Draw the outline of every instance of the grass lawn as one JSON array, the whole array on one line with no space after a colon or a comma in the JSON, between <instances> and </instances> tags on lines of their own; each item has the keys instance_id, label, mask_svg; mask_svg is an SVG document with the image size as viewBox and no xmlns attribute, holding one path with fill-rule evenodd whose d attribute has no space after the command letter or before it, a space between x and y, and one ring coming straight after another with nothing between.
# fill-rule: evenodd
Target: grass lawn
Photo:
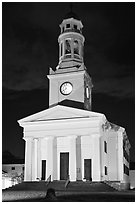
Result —
<instances>
[{"instance_id":1,"label":"grass lawn","mask_svg":"<svg viewBox=\"0 0 137 204\"><path fill-rule=\"evenodd\" d=\"M70 195L58 196L58 201L63 202L67 201L68 202L134 202L135 200L135 198L134 193L130 194L130 193L125 194L127 193L118 192L114 193L113 191L113 193L107 192L97 192L93 193L82 193L78 195Z\"/></svg>"},{"instance_id":2,"label":"grass lawn","mask_svg":"<svg viewBox=\"0 0 137 204\"><path fill-rule=\"evenodd\" d=\"M125 192L91 192L93 193L87 192L81 192L79 193L75 192L70 192L66 194L65 192L56 192L57 199L56 201L64 202L134 202L135 200L135 193L132 191L129 191ZM27 190L29 191L3 191L2 196L2 201L17 202L37 202L54 201L54 199L48 200L45 198L46 194L46 191L31 191Z\"/></svg>"},{"instance_id":3,"label":"grass lawn","mask_svg":"<svg viewBox=\"0 0 137 204\"><path fill-rule=\"evenodd\" d=\"M20 202L18 201L23 201L42 199L46 196L46 192L44 191L31 191L27 190L29 191L3 191L2 194L2 201L7 201L11 202L16 201Z\"/></svg>"}]
</instances>

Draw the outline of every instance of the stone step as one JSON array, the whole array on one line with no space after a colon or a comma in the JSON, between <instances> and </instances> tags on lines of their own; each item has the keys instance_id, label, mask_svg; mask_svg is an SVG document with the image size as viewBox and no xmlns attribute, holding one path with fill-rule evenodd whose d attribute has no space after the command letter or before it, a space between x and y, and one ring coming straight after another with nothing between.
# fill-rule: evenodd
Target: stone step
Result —
<instances>
[{"instance_id":1,"label":"stone step","mask_svg":"<svg viewBox=\"0 0 137 204\"><path fill-rule=\"evenodd\" d=\"M71 184L70 182L67 188L68 190L70 189L72 190L85 191L83 190L88 191L95 191L93 192L98 191L96 192L101 191L113 191L115 190L111 187L103 183L99 182L94 182L86 183L88 182L78 183L77 182L75 183L71 182Z\"/></svg>"},{"instance_id":2,"label":"stone step","mask_svg":"<svg viewBox=\"0 0 137 204\"><path fill-rule=\"evenodd\" d=\"M30 190L43 191L47 191L47 189L52 188L56 190L54 191L67 191L67 192L71 191L76 192L76 191L81 192L102 192L115 191L115 189L108 185L102 182L82 182L84 181L70 182L68 184L66 189L65 186L66 181L55 181L48 183L44 181L39 181L41 182L24 182L20 184L18 184L9 188L9 190L26 190L24 191Z\"/></svg>"},{"instance_id":3,"label":"stone step","mask_svg":"<svg viewBox=\"0 0 137 204\"><path fill-rule=\"evenodd\" d=\"M14 190L27 190L25 191L30 190L39 190L44 189L42 190L47 189L47 182L43 181L45 182L24 182L16 185L9 188L7 189Z\"/></svg>"}]
</instances>

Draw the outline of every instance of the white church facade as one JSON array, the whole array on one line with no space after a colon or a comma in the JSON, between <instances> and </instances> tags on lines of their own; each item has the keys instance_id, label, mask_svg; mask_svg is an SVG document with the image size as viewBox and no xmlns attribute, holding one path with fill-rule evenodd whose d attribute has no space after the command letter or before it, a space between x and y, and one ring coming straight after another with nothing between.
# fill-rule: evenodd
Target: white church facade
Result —
<instances>
[{"instance_id":1,"label":"white church facade","mask_svg":"<svg viewBox=\"0 0 137 204\"><path fill-rule=\"evenodd\" d=\"M95 112L92 111L92 81L84 64L83 54L84 42L84 37L82 34L82 22L74 15L70 14L63 21L60 26L61 28L61 33L58 38L59 46L59 63L54 72L51 68L48 76L49 82L49 107L48 109L22 119L18 121L20 126L24 128L23 135L25 142L25 181L47 180L50 176L51 180L66 180L75 181L79 180L95 182L108 181L116 181L126 186L129 182L129 154L130 144L124 128L108 122L104 114Z\"/></svg>"}]
</instances>

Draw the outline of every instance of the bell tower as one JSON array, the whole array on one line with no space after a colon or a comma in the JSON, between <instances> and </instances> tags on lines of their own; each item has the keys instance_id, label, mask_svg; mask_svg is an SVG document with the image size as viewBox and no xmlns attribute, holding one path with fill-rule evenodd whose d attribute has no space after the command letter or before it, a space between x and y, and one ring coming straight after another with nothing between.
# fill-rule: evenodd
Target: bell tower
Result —
<instances>
[{"instance_id":1,"label":"bell tower","mask_svg":"<svg viewBox=\"0 0 137 204\"><path fill-rule=\"evenodd\" d=\"M82 34L82 30L83 26L81 22L82 21L75 19L77 18L76 15L71 12L71 16L69 13L66 18L68 19L64 19L60 26L61 30L61 33L58 39L59 45L59 68L64 68L75 67L79 68L83 62L83 50L85 38L84 37ZM69 17L70 16L72 17Z\"/></svg>"},{"instance_id":2,"label":"bell tower","mask_svg":"<svg viewBox=\"0 0 137 204\"><path fill-rule=\"evenodd\" d=\"M84 47L84 43L85 39L83 35L82 34L82 30L83 26L82 23L75 13L71 12L66 15L60 26L61 30L61 32L58 38L59 48L59 61L55 71L53 71L51 67L50 70L48 77L49 79L49 106L59 104L65 101L71 102L71 104L74 103L81 104L83 107L83 109L91 110L92 104L92 88L93 86L91 78L87 72L84 63L83 53Z\"/></svg>"}]
</instances>

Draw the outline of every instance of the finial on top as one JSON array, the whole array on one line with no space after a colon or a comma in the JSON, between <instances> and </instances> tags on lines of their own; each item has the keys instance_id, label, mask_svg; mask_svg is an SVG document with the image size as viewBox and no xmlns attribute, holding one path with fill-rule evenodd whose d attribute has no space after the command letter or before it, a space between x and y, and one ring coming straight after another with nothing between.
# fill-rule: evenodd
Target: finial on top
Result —
<instances>
[{"instance_id":1,"label":"finial on top","mask_svg":"<svg viewBox=\"0 0 137 204\"><path fill-rule=\"evenodd\" d=\"M73 18L77 20L81 20L80 19L77 15L78 14L74 13L73 9L74 11L74 3L72 2L70 2L69 5L70 10L66 15L64 18L65 19L69 18Z\"/></svg>"},{"instance_id":2,"label":"finial on top","mask_svg":"<svg viewBox=\"0 0 137 204\"><path fill-rule=\"evenodd\" d=\"M73 4L74 3L70 2L70 12L72 12L73 8Z\"/></svg>"}]
</instances>

